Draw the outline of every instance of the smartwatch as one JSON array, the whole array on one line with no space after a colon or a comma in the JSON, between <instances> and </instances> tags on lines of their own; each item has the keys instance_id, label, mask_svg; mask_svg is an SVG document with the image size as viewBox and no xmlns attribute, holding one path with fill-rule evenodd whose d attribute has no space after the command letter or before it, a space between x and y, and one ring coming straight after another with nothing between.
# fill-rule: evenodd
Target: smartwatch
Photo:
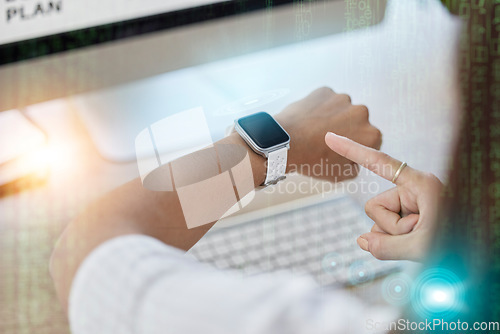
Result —
<instances>
[{"instance_id":1,"label":"smartwatch","mask_svg":"<svg viewBox=\"0 0 500 334\"><path fill-rule=\"evenodd\" d=\"M265 112L259 112L248 116L240 118L235 121L235 130L250 147L257 153L267 158L267 172L265 182L261 185L265 186L277 183L286 178L285 174L287 163L287 156L289 148L290 136L272 116Z\"/></svg>"}]
</instances>

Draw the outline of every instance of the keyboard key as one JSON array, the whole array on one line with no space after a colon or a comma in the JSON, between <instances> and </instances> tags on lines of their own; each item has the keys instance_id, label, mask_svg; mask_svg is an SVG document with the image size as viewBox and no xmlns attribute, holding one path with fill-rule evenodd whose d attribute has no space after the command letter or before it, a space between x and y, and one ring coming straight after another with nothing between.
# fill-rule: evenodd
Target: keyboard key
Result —
<instances>
[{"instance_id":1,"label":"keyboard key","mask_svg":"<svg viewBox=\"0 0 500 334\"><path fill-rule=\"evenodd\" d=\"M398 263L393 261L381 262L358 247L356 241L357 237L371 228L371 224L361 208L348 197L342 197L276 215L271 215L232 227L209 232L189 252L199 260L211 264L221 269L239 269L244 276L285 269L297 275L311 275L320 284L326 286L361 284L379 276L393 272L399 268Z\"/></svg>"}]
</instances>

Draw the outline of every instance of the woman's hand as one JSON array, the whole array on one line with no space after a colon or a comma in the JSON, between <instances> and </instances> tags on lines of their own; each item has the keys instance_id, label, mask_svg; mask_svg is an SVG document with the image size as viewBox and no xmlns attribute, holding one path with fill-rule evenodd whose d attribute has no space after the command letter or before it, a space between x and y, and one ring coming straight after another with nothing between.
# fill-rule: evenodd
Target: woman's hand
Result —
<instances>
[{"instance_id":1,"label":"woman's hand","mask_svg":"<svg viewBox=\"0 0 500 334\"><path fill-rule=\"evenodd\" d=\"M416 170L407 165L400 173L395 181L396 187L378 195L368 201L365 207L366 213L375 223L370 232L362 235L356 240L362 249L371 253L378 259L389 260L405 259L410 260L419 260L424 256L433 232L440 201L440 195L442 188L442 184L436 176ZM340 155L372 171L390 182L401 165L401 162L381 152L357 143L347 138L328 132L325 138L326 145Z\"/></svg>"},{"instance_id":2,"label":"woman's hand","mask_svg":"<svg viewBox=\"0 0 500 334\"><path fill-rule=\"evenodd\" d=\"M325 87L315 90L303 99L289 105L274 118L278 121L290 135L291 139L287 172L295 172L332 181L339 181L355 177L358 171L356 164L349 160L328 149L324 144L324 134L328 131L334 131L355 141L374 148L379 148L381 144L381 134L379 130L369 123L368 110L364 105L352 105L349 95L335 93L332 89Z\"/></svg>"}]
</instances>

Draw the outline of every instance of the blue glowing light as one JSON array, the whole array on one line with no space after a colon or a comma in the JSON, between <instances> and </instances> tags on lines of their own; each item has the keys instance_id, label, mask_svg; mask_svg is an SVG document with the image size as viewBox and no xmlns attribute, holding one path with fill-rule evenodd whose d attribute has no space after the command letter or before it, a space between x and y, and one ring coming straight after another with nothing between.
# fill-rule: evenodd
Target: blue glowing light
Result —
<instances>
[{"instance_id":1,"label":"blue glowing light","mask_svg":"<svg viewBox=\"0 0 500 334\"><path fill-rule=\"evenodd\" d=\"M371 263L359 260L352 263L349 268L349 278L352 284L358 284L367 282L373 279L373 273L374 271Z\"/></svg>"},{"instance_id":2,"label":"blue glowing light","mask_svg":"<svg viewBox=\"0 0 500 334\"><path fill-rule=\"evenodd\" d=\"M407 274L403 273L395 273L388 276L384 281L382 285L382 295L387 302L394 305L398 305L398 306L407 304L410 300L412 280Z\"/></svg>"},{"instance_id":3,"label":"blue glowing light","mask_svg":"<svg viewBox=\"0 0 500 334\"><path fill-rule=\"evenodd\" d=\"M248 101L243 104L245 105L249 105L259 102L259 99L254 99L249 101Z\"/></svg>"},{"instance_id":4,"label":"blue glowing light","mask_svg":"<svg viewBox=\"0 0 500 334\"><path fill-rule=\"evenodd\" d=\"M322 268L323 270L326 274L337 275L339 271L343 270L343 263L344 265L343 257L342 255L334 252L325 255L322 260Z\"/></svg>"},{"instance_id":5,"label":"blue glowing light","mask_svg":"<svg viewBox=\"0 0 500 334\"><path fill-rule=\"evenodd\" d=\"M463 285L458 276L449 270L440 268L434 268L425 271L418 276L412 290L412 305L417 314L424 318L449 318L454 316L461 310L463 303Z\"/></svg>"}]
</instances>

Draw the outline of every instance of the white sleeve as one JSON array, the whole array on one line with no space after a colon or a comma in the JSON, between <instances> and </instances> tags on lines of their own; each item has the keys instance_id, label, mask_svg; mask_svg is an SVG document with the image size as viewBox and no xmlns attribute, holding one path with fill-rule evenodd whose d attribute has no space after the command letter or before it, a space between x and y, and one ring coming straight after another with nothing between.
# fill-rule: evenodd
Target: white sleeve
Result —
<instances>
[{"instance_id":1,"label":"white sleeve","mask_svg":"<svg viewBox=\"0 0 500 334\"><path fill-rule=\"evenodd\" d=\"M78 271L72 286L69 303L69 317L73 334L117 333L122 334L223 334L336 333L365 333L367 321L389 320L392 315L382 310L367 309L357 300L342 292L322 290L311 279L294 277L283 273L262 275L246 278L242 278L232 272L215 270L188 257L182 252L147 236L132 235L115 238L101 245L84 260Z\"/></svg>"}]
</instances>

